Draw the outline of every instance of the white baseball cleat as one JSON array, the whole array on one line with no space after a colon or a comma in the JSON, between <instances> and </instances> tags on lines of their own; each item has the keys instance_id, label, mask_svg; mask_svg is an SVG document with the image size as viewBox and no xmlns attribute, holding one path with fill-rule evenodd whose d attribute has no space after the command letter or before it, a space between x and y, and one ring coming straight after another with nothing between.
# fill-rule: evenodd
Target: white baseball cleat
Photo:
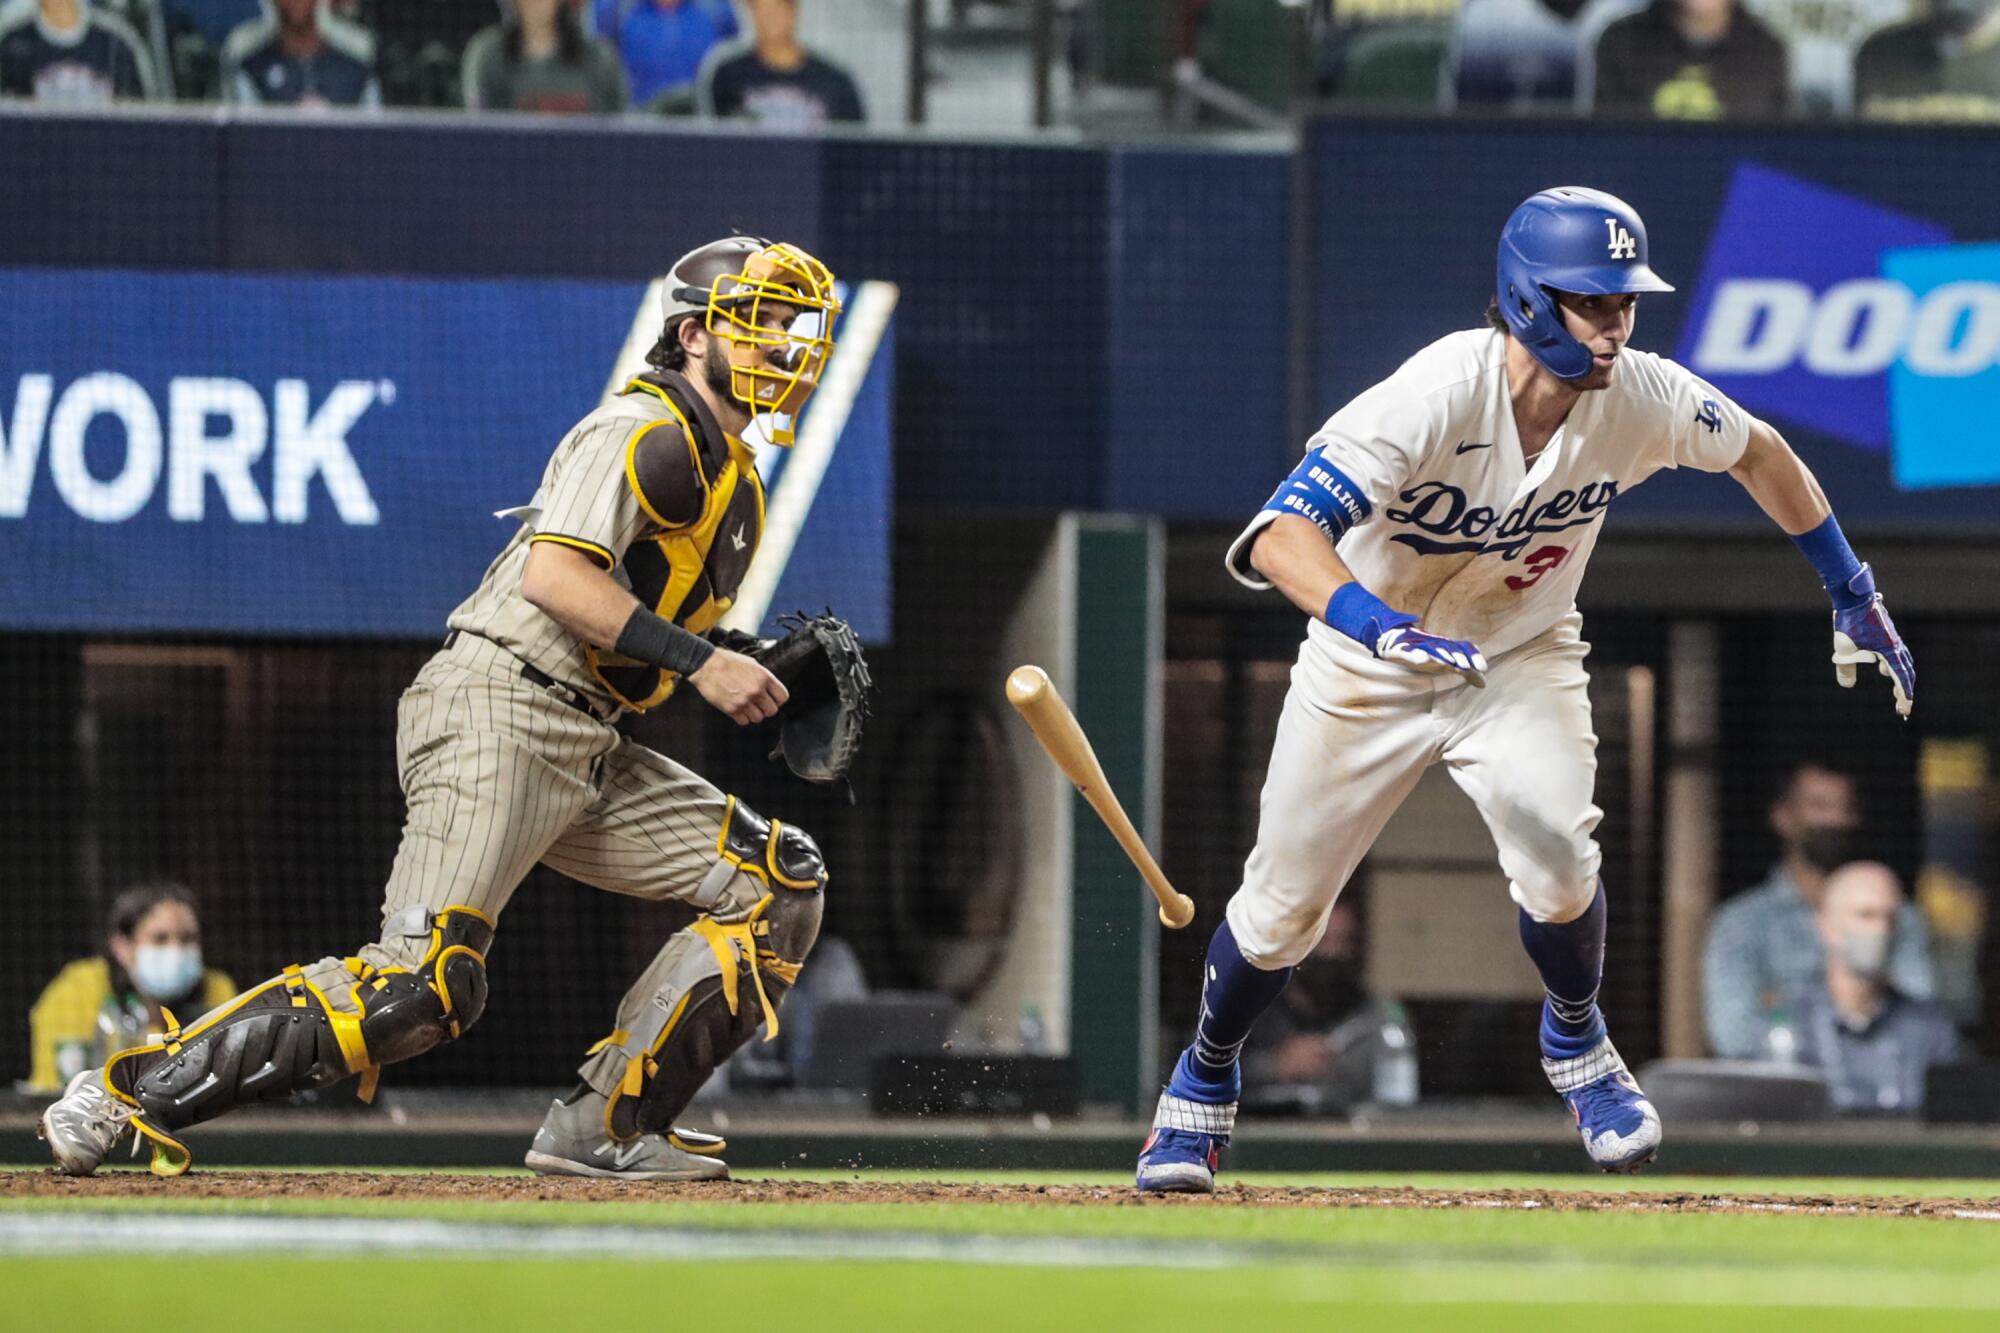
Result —
<instances>
[{"instance_id":1,"label":"white baseball cleat","mask_svg":"<svg viewBox=\"0 0 2000 1333\"><path fill-rule=\"evenodd\" d=\"M104 1087L101 1069L86 1069L72 1078L63 1096L43 1111L36 1133L48 1145L59 1169L66 1174L79 1177L92 1175L129 1131L131 1120L138 1108L116 1097Z\"/></svg>"}]
</instances>

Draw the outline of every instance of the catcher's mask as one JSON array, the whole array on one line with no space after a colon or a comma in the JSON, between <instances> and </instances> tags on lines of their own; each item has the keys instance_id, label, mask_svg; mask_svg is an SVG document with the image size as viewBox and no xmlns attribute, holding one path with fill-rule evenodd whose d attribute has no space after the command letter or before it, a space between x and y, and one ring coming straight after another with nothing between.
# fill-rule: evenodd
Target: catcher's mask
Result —
<instances>
[{"instance_id":1,"label":"catcher's mask","mask_svg":"<svg viewBox=\"0 0 2000 1333\"><path fill-rule=\"evenodd\" d=\"M753 418L767 417L767 435L776 444L791 445L795 420L815 388L834 343L833 332L841 307L832 273L824 264L798 247L740 235L712 242L686 254L671 269L664 286L663 307L667 330L675 330L681 320L699 315L706 330L727 345L732 395L749 409Z\"/></svg>"}]
</instances>

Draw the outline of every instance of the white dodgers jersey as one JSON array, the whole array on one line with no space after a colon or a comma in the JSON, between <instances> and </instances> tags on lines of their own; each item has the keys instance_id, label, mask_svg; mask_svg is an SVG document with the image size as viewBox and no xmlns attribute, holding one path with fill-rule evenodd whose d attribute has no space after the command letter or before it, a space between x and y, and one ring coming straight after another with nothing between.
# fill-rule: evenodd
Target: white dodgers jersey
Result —
<instances>
[{"instance_id":1,"label":"white dodgers jersey","mask_svg":"<svg viewBox=\"0 0 2000 1333\"><path fill-rule=\"evenodd\" d=\"M1306 467L1321 459L1334 471L1333 489L1353 523L1338 540L1336 551L1358 581L1392 608L1419 616L1422 630L1476 643L1489 658L1523 644L1571 614L1583 570L1612 500L1664 466L1723 472L1736 463L1747 444L1750 418L1728 398L1673 361L1628 347L1620 353L1609 388L1584 392L1531 467L1524 467L1506 376L1506 336L1492 329L1446 335L1339 410L1309 441ZM1281 510L1266 507L1236 540L1227 557L1232 574L1251 587L1270 587L1247 563L1251 541ZM1310 631L1326 647L1355 645L1315 618Z\"/></svg>"}]
</instances>

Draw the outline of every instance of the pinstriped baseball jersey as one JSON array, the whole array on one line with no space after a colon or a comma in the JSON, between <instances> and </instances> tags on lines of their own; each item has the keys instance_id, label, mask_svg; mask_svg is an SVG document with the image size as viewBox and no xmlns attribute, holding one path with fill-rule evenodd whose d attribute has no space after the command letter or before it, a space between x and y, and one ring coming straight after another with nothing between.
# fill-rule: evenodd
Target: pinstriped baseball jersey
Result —
<instances>
[{"instance_id":1,"label":"pinstriped baseball jersey","mask_svg":"<svg viewBox=\"0 0 2000 1333\"><path fill-rule=\"evenodd\" d=\"M487 570L478 587L448 618L449 627L490 640L608 711L618 705L644 710L666 700L678 681L672 673L586 645L521 596L521 585L529 550L535 542L554 542L589 554L652 611L698 634L716 625L732 604L762 535L764 496L752 449L722 428L683 376L658 371L633 381L619 398L584 417L554 451L530 506L509 512L523 524Z\"/></svg>"}]
</instances>

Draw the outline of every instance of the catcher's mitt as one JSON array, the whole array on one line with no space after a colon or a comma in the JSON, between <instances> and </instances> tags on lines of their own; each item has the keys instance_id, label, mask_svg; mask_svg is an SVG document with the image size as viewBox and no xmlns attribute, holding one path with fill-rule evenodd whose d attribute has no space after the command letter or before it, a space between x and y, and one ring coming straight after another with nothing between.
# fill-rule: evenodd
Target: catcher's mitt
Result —
<instances>
[{"instance_id":1,"label":"catcher's mitt","mask_svg":"<svg viewBox=\"0 0 2000 1333\"><path fill-rule=\"evenodd\" d=\"M850 624L829 612L812 617L799 612L780 618L778 623L789 633L753 654L759 662L785 685L790 695L779 715L779 741L772 757L781 757L797 776L813 782L834 782L845 777L858 752L872 682L860 644Z\"/></svg>"}]
</instances>

